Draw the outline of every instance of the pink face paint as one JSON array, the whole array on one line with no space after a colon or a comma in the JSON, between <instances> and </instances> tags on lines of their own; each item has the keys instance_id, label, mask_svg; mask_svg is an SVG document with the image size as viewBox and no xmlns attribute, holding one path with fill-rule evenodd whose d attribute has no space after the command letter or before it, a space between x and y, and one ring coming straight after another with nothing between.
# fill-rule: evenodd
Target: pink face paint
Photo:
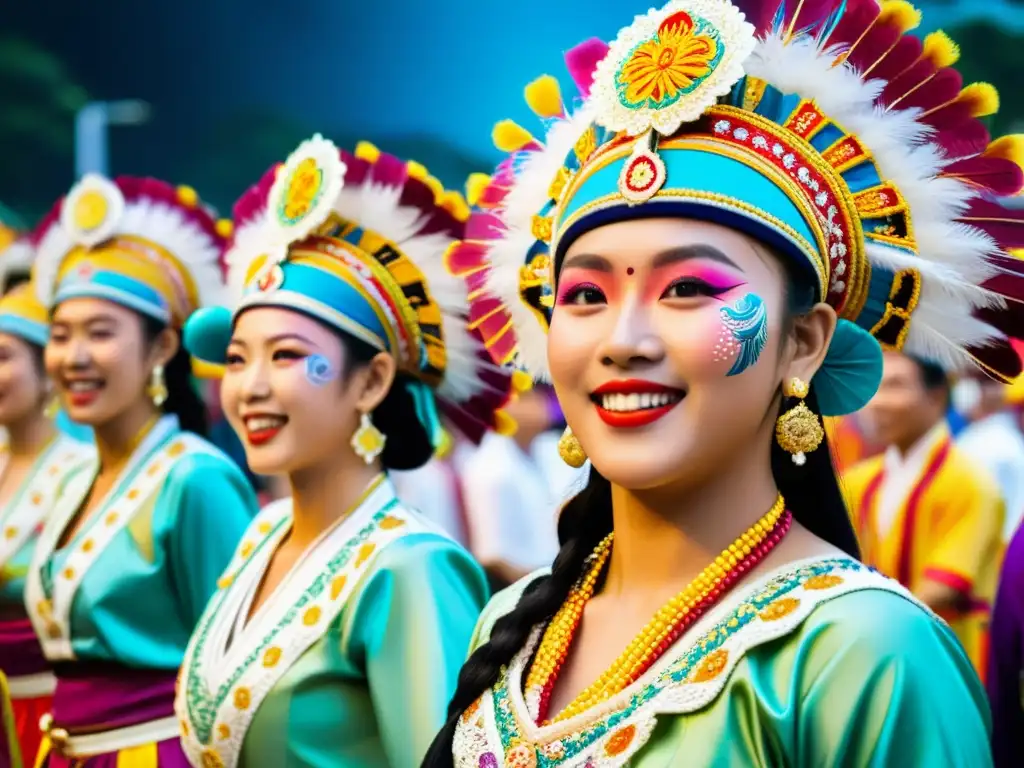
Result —
<instances>
[{"instance_id":1,"label":"pink face paint","mask_svg":"<svg viewBox=\"0 0 1024 768\"><path fill-rule=\"evenodd\" d=\"M574 268L565 270L559 282L556 300L558 305L575 303L580 292L588 289L599 293L603 296L605 301L612 302L616 300L618 292L615 282L608 273L595 270Z\"/></svg>"},{"instance_id":2,"label":"pink face paint","mask_svg":"<svg viewBox=\"0 0 1024 768\"><path fill-rule=\"evenodd\" d=\"M657 301L674 282L681 281L689 281L700 295L717 297L745 284L744 280L732 271L714 266L706 262L685 262L667 265L657 270L649 281L645 294L645 301Z\"/></svg>"}]
</instances>

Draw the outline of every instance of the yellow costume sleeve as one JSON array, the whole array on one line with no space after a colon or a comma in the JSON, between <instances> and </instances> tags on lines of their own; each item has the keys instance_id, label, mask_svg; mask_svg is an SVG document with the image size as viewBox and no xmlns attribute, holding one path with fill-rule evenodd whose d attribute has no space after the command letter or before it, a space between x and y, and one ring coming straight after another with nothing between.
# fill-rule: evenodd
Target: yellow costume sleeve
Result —
<instances>
[{"instance_id":1,"label":"yellow costume sleeve","mask_svg":"<svg viewBox=\"0 0 1024 768\"><path fill-rule=\"evenodd\" d=\"M941 498L946 509L944 513L952 518L941 526L945 531L928 557L924 572L926 578L945 584L968 596L977 592L976 585L980 575L991 568L991 559L1000 555L994 548L994 543L999 541L1003 525L1004 505L996 487L983 473L958 455L953 455L957 462L957 470L944 477Z\"/></svg>"}]
</instances>

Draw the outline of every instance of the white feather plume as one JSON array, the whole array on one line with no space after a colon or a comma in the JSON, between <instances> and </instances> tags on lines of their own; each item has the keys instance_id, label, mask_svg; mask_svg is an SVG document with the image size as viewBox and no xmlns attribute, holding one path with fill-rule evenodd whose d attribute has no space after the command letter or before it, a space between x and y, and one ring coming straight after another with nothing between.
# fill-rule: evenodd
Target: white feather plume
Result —
<instances>
[{"instance_id":1,"label":"white feather plume","mask_svg":"<svg viewBox=\"0 0 1024 768\"><path fill-rule=\"evenodd\" d=\"M332 208L339 216L381 236L391 242L420 268L428 284L430 293L440 309L447 358L445 376L436 393L440 398L456 403L468 401L485 386L479 375L481 343L467 326L468 290L463 280L451 274L445 263L445 255L455 239L444 233L423 233L427 217L420 208L400 205L401 188L369 181L358 186L343 186ZM226 256L228 268L229 307L237 307L245 288L245 279L254 261L265 255L274 225L264 208L235 230L234 240Z\"/></svg>"},{"instance_id":2,"label":"white feather plume","mask_svg":"<svg viewBox=\"0 0 1024 768\"><path fill-rule=\"evenodd\" d=\"M134 236L153 242L172 254L188 272L197 290L200 306L216 305L223 302L223 280L219 264L220 246L211 236L188 217L183 210L165 202L146 198L127 201L123 214L117 223L114 235ZM38 299L51 308L61 262L78 245L64 229L57 218L39 238L36 250L34 277Z\"/></svg>"},{"instance_id":3,"label":"white feather plume","mask_svg":"<svg viewBox=\"0 0 1024 768\"><path fill-rule=\"evenodd\" d=\"M4 250L0 251L0 285L4 285L12 275L19 273L29 273L32 267L34 256L34 251L27 237L19 237L12 241Z\"/></svg>"}]
</instances>

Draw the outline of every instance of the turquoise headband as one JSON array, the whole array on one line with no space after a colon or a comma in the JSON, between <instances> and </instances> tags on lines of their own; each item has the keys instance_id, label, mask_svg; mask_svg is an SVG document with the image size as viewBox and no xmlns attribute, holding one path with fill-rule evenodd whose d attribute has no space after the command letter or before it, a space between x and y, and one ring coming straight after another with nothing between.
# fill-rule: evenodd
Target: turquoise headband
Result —
<instances>
[{"instance_id":1,"label":"turquoise headband","mask_svg":"<svg viewBox=\"0 0 1024 768\"><path fill-rule=\"evenodd\" d=\"M171 311L161 294L141 281L117 272L101 270L91 270L86 274L82 274L76 270L71 270L58 285L53 302L54 306L66 300L77 298L91 298L107 300L121 305L166 324L171 321Z\"/></svg>"},{"instance_id":2,"label":"turquoise headband","mask_svg":"<svg viewBox=\"0 0 1024 768\"><path fill-rule=\"evenodd\" d=\"M44 347L49 339L49 327L45 324L34 321L16 314L0 312L0 333L6 333L23 339L39 347Z\"/></svg>"},{"instance_id":3,"label":"turquoise headband","mask_svg":"<svg viewBox=\"0 0 1024 768\"><path fill-rule=\"evenodd\" d=\"M234 323L242 312L260 307L274 307L298 312L310 316L375 348L397 356L388 341L389 335L377 313L361 292L350 283L329 271L307 264L284 262L272 268L275 275L270 282L256 281L247 288L235 313L223 307L203 308L192 314L184 326L183 343L191 355L207 363L224 365ZM409 378L405 385L413 398L418 417L434 447L440 446L444 435L434 395L427 383Z\"/></svg>"}]
</instances>

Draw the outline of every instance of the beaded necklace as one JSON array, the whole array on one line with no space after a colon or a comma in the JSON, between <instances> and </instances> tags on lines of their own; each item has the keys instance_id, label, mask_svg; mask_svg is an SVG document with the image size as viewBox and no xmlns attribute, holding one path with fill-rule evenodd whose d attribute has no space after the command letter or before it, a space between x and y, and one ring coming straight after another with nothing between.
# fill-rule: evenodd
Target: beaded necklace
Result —
<instances>
[{"instance_id":1,"label":"beaded necklace","mask_svg":"<svg viewBox=\"0 0 1024 768\"><path fill-rule=\"evenodd\" d=\"M609 534L598 546L589 558L589 567L547 627L539 644L525 684L528 700L538 697L538 723L544 724L566 720L619 693L642 676L700 616L704 614L779 543L791 526L792 516L780 495L770 510L726 549L688 585L661 608L610 667L591 685L582 692L556 717L549 720L550 697L578 629L586 603L592 596L610 555L614 534Z\"/></svg>"}]
</instances>

